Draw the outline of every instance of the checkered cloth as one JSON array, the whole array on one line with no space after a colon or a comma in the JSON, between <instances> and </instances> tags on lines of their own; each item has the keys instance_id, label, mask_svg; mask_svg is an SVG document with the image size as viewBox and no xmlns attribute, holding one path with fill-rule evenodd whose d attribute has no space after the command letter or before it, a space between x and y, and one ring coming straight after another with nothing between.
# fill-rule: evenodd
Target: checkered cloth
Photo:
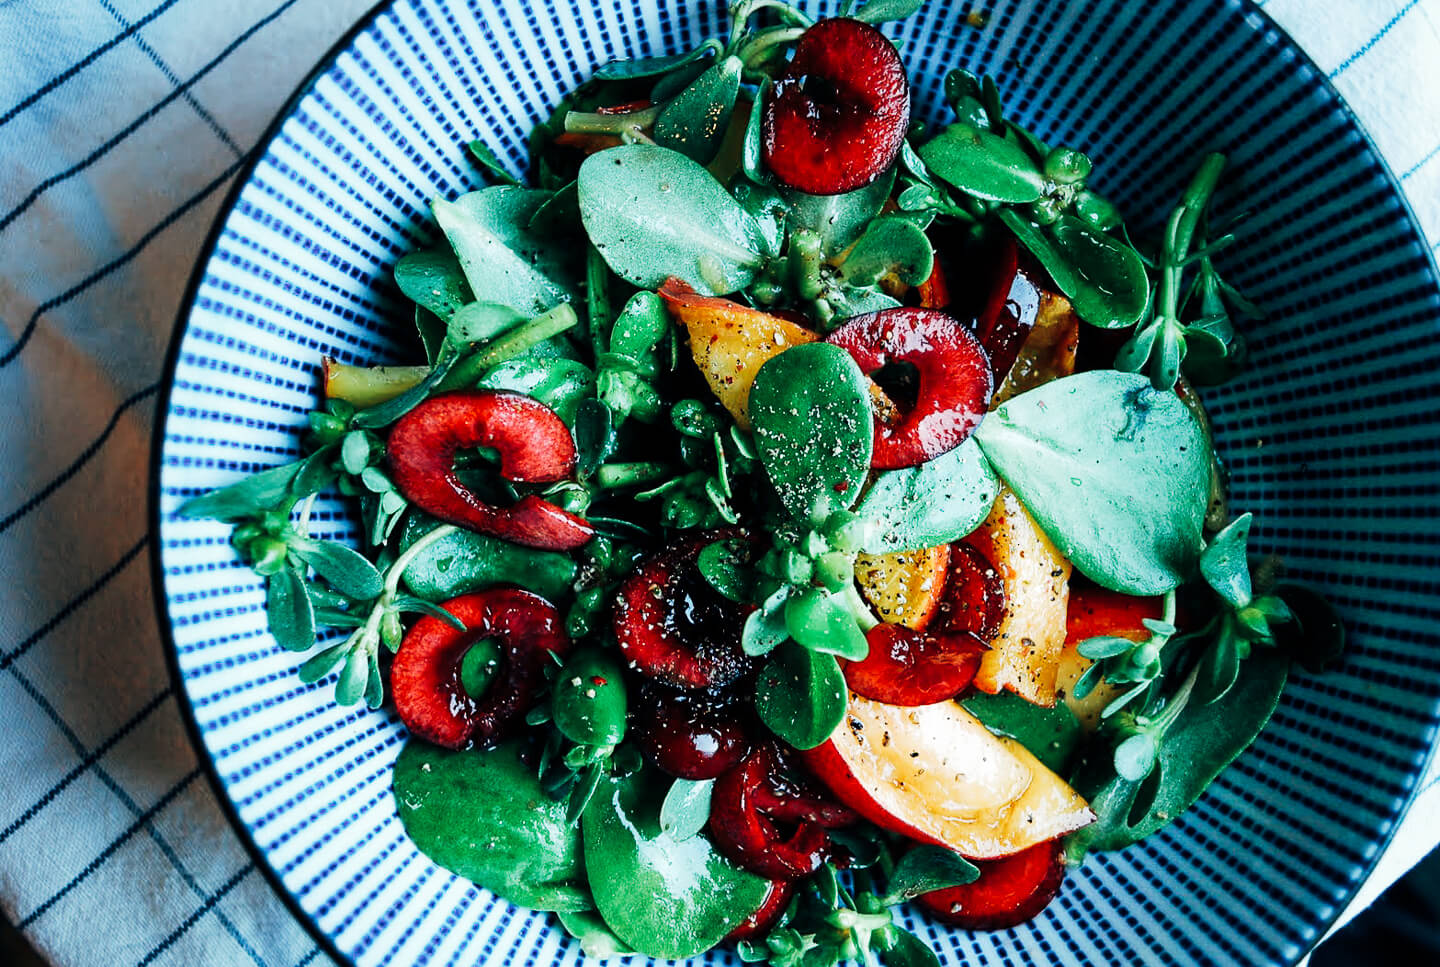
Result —
<instances>
[{"instance_id":1,"label":"checkered cloth","mask_svg":"<svg viewBox=\"0 0 1440 967\"><path fill-rule=\"evenodd\" d=\"M164 352L187 278L224 195L264 127L311 65L369 6L368 0L0 0L0 363L0 397L11 402L0 427L4 474L0 493L0 643L0 909L56 965L307 965L325 960L252 864L220 812L182 727L152 608L146 509L150 433ZM1348 99L1399 176L1431 239L1440 239L1440 0L1271 0L1261 5L1295 35ZM1432 768L1420 798L1350 912L1361 908L1440 840L1440 770Z\"/></svg>"}]
</instances>

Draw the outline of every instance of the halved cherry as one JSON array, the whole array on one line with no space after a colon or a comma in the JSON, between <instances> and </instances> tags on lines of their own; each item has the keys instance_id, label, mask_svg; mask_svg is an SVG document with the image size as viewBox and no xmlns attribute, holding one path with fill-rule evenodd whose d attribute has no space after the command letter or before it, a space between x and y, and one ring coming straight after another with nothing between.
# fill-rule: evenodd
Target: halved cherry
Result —
<instances>
[{"instance_id":1,"label":"halved cherry","mask_svg":"<svg viewBox=\"0 0 1440 967\"><path fill-rule=\"evenodd\" d=\"M701 689L727 685L749 670L755 662L741 650L740 637L744 620L753 606L741 606L723 597L706 582L695 564L701 550L714 541L736 535L736 531L719 531L685 538L648 559L619 588L612 624L621 650L632 666L644 676L681 688Z\"/></svg>"},{"instance_id":2,"label":"halved cherry","mask_svg":"<svg viewBox=\"0 0 1440 967\"><path fill-rule=\"evenodd\" d=\"M767 745L752 753L716 781L712 794L712 808L708 826L710 837L720 851L744 869L772 879L795 880L811 874L834 854L830 839L812 803L786 804L785 797L777 794L771 777L783 767L778 751ZM786 830L776 820L794 828ZM783 810L791 819L777 814Z\"/></svg>"},{"instance_id":3,"label":"halved cherry","mask_svg":"<svg viewBox=\"0 0 1440 967\"><path fill-rule=\"evenodd\" d=\"M909 124L910 96L904 68L894 45L873 26L856 20L840 18L821 21L806 31L797 44L791 61L762 107L762 150L764 163L783 184L810 194L827 195L853 191L875 180L893 163L901 148Z\"/></svg>"},{"instance_id":4,"label":"halved cherry","mask_svg":"<svg viewBox=\"0 0 1440 967\"><path fill-rule=\"evenodd\" d=\"M917 465L957 447L979 425L991 397L993 383L989 360L978 339L943 311L903 307L853 317L828 337L828 341L847 350L867 376L894 362L912 365L918 374L918 397L914 405L891 424L876 419L872 466L878 469L895 469Z\"/></svg>"},{"instance_id":5,"label":"halved cherry","mask_svg":"<svg viewBox=\"0 0 1440 967\"><path fill-rule=\"evenodd\" d=\"M725 939L734 942L766 933L781 916L794 893L796 881L779 879L771 879L769 890L758 908L728 934Z\"/></svg>"},{"instance_id":6,"label":"halved cherry","mask_svg":"<svg viewBox=\"0 0 1440 967\"><path fill-rule=\"evenodd\" d=\"M501 476L510 481L530 483L554 482L567 478L574 470L577 455L569 429L553 411L538 401L517 393L486 391L462 391L436 396L414 407L394 425L386 445L395 484L412 504L442 520L524 546L553 550L571 550L586 544L595 533L589 522L532 494L503 509L484 502L458 480L453 463L457 450L487 446L499 451Z\"/></svg>"},{"instance_id":7,"label":"halved cherry","mask_svg":"<svg viewBox=\"0 0 1440 967\"><path fill-rule=\"evenodd\" d=\"M534 705L552 652L563 656L571 648L562 617L554 606L536 594L514 588L496 588L454 598L442 606L465 625L464 632L435 616L422 616L404 637L390 669L390 683L398 715L413 735L451 749L488 746L514 732L522 723L524 714ZM499 664L484 691L479 696L470 694L462 682L462 663L469 649L484 638L498 645Z\"/></svg>"},{"instance_id":8,"label":"halved cherry","mask_svg":"<svg viewBox=\"0 0 1440 967\"><path fill-rule=\"evenodd\" d=\"M845 680L851 689L864 697L891 705L914 706L926 705L952 698L969 685L979 668L981 659L987 647L984 640L970 632L946 633L920 632L898 625L882 623L871 629L866 636L870 651L864 661L844 663Z\"/></svg>"},{"instance_id":9,"label":"halved cherry","mask_svg":"<svg viewBox=\"0 0 1440 967\"><path fill-rule=\"evenodd\" d=\"M971 632L987 643L997 634L1006 612L1007 601L1003 576L987 557L966 540L952 544L944 593L928 630L935 632Z\"/></svg>"},{"instance_id":10,"label":"halved cherry","mask_svg":"<svg viewBox=\"0 0 1440 967\"><path fill-rule=\"evenodd\" d=\"M975 862L981 871L980 877L972 883L919 895L918 901L929 912L943 922L969 930L993 930L1012 927L1031 919L1044 909L1057 894L1064 878L1061 843L1059 839L1041 843L1001 859Z\"/></svg>"},{"instance_id":11,"label":"halved cherry","mask_svg":"<svg viewBox=\"0 0 1440 967\"><path fill-rule=\"evenodd\" d=\"M715 689L681 689L651 681L643 687L635 707L637 740L643 753L662 771L678 778L699 780L715 778L736 765L751 750L751 739L746 726L750 713L738 696Z\"/></svg>"}]
</instances>

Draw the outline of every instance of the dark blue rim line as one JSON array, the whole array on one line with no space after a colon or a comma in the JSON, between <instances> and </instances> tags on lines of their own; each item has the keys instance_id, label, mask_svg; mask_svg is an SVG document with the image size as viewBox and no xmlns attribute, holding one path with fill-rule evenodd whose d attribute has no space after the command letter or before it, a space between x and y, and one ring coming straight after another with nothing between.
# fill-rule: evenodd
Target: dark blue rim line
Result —
<instances>
[{"instance_id":1,"label":"dark blue rim line","mask_svg":"<svg viewBox=\"0 0 1440 967\"><path fill-rule=\"evenodd\" d=\"M199 727L197 715L181 673L165 589L160 532L160 477L175 371L192 307L225 225L241 193L284 124L308 93L362 33L368 30L393 0L380 0L338 40L294 90L256 142L226 196L205 241L179 305L163 367L151 445L149 491L150 554L153 598L166 660L186 730L221 809L264 879L321 950L338 964L353 964L290 892L234 806ZM1289 34L1253 0L1237 0L1244 14L1252 15L1313 74L1314 82L1327 92L1367 148L1371 163L1380 171L1398 201L1411 230L1415 247L1428 265L1432 280L1440 290L1440 268L1400 183L1362 123L1329 78ZM1395 799L1392 827L1383 834L1373 859L1359 867L1360 875L1352 880L1350 892L1318 930L1318 939L1327 935L1364 882L1373 872L1398 830L1400 820L1419 793L1419 780L1437 754L1433 741L1418 770L1409 777L1409 790ZM1432 709L1431 736L1440 730L1440 709Z\"/></svg>"}]
</instances>

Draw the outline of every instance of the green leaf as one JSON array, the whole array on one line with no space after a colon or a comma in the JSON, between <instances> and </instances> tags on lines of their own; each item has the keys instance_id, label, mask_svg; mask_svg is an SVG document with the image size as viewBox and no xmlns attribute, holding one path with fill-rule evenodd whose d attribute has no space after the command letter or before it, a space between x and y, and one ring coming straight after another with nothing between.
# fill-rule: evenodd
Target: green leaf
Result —
<instances>
[{"instance_id":1,"label":"green leaf","mask_svg":"<svg viewBox=\"0 0 1440 967\"><path fill-rule=\"evenodd\" d=\"M1013 738L1024 746L1052 771L1063 776L1068 773L1070 764L1084 737L1081 726L1075 715L1063 701L1050 708L1036 706L1009 691L994 695L976 692L961 699L960 704L978 719L991 732Z\"/></svg>"},{"instance_id":2,"label":"green leaf","mask_svg":"<svg viewBox=\"0 0 1440 967\"><path fill-rule=\"evenodd\" d=\"M765 260L765 243L759 225L702 166L677 152L655 145L631 144L590 155L581 166L577 183L582 218L589 237L614 272L641 288L656 289L671 275L681 278L703 294L727 295L749 284Z\"/></svg>"},{"instance_id":3,"label":"green leaf","mask_svg":"<svg viewBox=\"0 0 1440 967\"><path fill-rule=\"evenodd\" d=\"M588 366L572 360L552 358L519 357L508 360L488 370L476 385L482 388L520 393L542 402L556 413L565 423L573 428L580 402L595 395L596 387L595 376Z\"/></svg>"},{"instance_id":4,"label":"green leaf","mask_svg":"<svg viewBox=\"0 0 1440 967\"><path fill-rule=\"evenodd\" d=\"M847 283L859 286L873 285L888 273L894 273L904 284L917 285L928 279L934 267L934 251L924 231L912 221L899 217L881 217L873 220L840 265L841 273Z\"/></svg>"},{"instance_id":5,"label":"green leaf","mask_svg":"<svg viewBox=\"0 0 1440 967\"><path fill-rule=\"evenodd\" d=\"M1233 608L1239 610L1249 606L1252 598L1252 589L1247 552L1247 542L1254 515L1247 513L1232 522L1216 535L1202 553L1199 560L1200 573L1214 591Z\"/></svg>"},{"instance_id":6,"label":"green leaf","mask_svg":"<svg viewBox=\"0 0 1440 967\"><path fill-rule=\"evenodd\" d=\"M355 647L348 654L340 670L339 678L335 687L335 701L342 706L349 706L357 704L364 698L369 690L370 676L370 660L369 649L362 647Z\"/></svg>"},{"instance_id":7,"label":"green leaf","mask_svg":"<svg viewBox=\"0 0 1440 967\"><path fill-rule=\"evenodd\" d=\"M747 655L756 656L768 654L788 639L789 634L785 616L785 605L793 591L789 586L783 586L767 598L765 602L748 616L743 627L741 641L742 649Z\"/></svg>"},{"instance_id":8,"label":"green leaf","mask_svg":"<svg viewBox=\"0 0 1440 967\"><path fill-rule=\"evenodd\" d=\"M577 564L566 554L519 547L504 540L458 528L428 545L409 561L403 574L403 582L417 597L436 603L442 603L460 595L504 584L516 585L553 601L568 596L577 572ZM433 519L415 512L406 522L400 540L400 549L404 551L439 524Z\"/></svg>"},{"instance_id":9,"label":"green leaf","mask_svg":"<svg viewBox=\"0 0 1440 967\"><path fill-rule=\"evenodd\" d=\"M781 194L790 211L789 226L791 231L808 230L820 236L822 253L827 256L839 253L855 242L888 201L896 177L893 167L871 184L851 192L834 195L814 195L792 190L783 190Z\"/></svg>"},{"instance_id":10,"label":"green leaf","mask_svg":"<svg viewBox=\"0 0 1440 967\"><path fill-rule=\"evenodd\" d=\"M1175 587L1192 574L1201 546L1201 526L1209 497L1210 449L1203 429L1187 406L1173 393L1155 391L1145 377L1111 371L1093 371L1057 380L1015 397L987 416L974 435L982 451L1052 541L1088 577L1107 588L1135 595L1158 595Z\"/></svg>"},{"instance_id":11,"label":"green leaf","mask_svg":"<svg viewBox=\"0 0 1440 967\"><path fill-rule=\"evenodd\" d=\"M1114 763L1117 774L1126 781L1138 783L1145 779L1154 768L1158 754L1158 749L1154 737L1148 733L1142 732L1131 736L1123 741L1115 748Z\"/></svg>"},{"instance_id":12,"label":"green leaf","mask_svg":"<svg viewBox=\"0 0 1440 967\"><path fill-rule=\"evenodd\" d=\"M1011 203L1034 202L1042 196L1045 183L1043 172L1025 150L999 135L960 122L950 125L917 150L931 174L981 200Z\"/></svg>"},{"instance_id":13,"label":"green leaf","mask_svg":"<svg viewBox=\"0 0 1440 967\"><path fill-rule=\"evenodd\" d=\"M582 481L590 477L615 448L615 434L611 409L604 403L594 399L583 399L578 403L574 431L577 453L576 477Z\"/></svg>"},{"instance_id":14,"label":"green leaf","mask_svg":"<svg viewBox=\"0 0 1440 967\"><path fill-rule=\"evenodd\" d=\"M291 552L309 565L338 591L356 600L362 601L377 597L384 587L380 573L370 561L352 548L332 541L319 541L307 538L293 538L288 542Z\"/></svg>"},{"instance_id":15,"label":"green leaf","mask_svg":"<svg viewBox=\"0 0 1440 967\"><path fill-rule=\"evenodd\" d=\"M1142 782L1133 782L1116 775L1109 755L1102 750L1080 772L1073 785L1100 817L1096 823L1071 835L1066 844L1067 858L1075 862L1088 850L1119 849L1156 832L1189 808L1211 783L1253 741L1271 717L1287 677L1288 658L1274 650L1262 650L1244 663L1240 678L1226 696L1211 704L1189 702L1163 737L1154 771Z\"/></svg>"},{"instance_id":16,"label":"green leaf","mask_svg":"<svg viewBox=\"0 0 1440 967\"><path fill-rule=\"evenodd\" d=\"M298 652L307 651L315 645L316 637L313 605L304 587L305 583L300 574L290 567L283 567L268 578L266 592L266 611L268 628L278 644L287 650Z\"/></svg>"},{"instance_id":17,"label":"green leaf","mask_svg":"<svg viewBox=\"0 0 1440 967\"><path fill-rule=\"evenodd\" d=\"M608 62L595 69L593 75L595 79L612 81L657 76L711 56L718 48L718 42L710 40L686 54L646 57Z\"/></svg>"},{"instance_id":18,"label":"green leaf","mask_svg":"<svg viewBox=\"0 0 1440 967\"><path fill-rule=\"evenodd\" d=\"M313 684L321 680L345 660L351 648L351 643L348 639L315 654L300 665L298 671L298 677L304 684Z\"/></svg>"},{"instance_id":19,"label":"green leaf","mask_svg":"<svg viewBox=\"0 0 1440 967\"><path fill-rule=\"evenodd\" d=\"M822 519L833 511L849 508L858 497L870 465L873 437L872 419L866 383L852 357L841 348L825 343L797 345L769 359L757 372L748 401L760 459L786 510L797 520Z\"/></svg>"},{"instance_id":20,"label":"green leaf","mask_svg":"<svg viewBox=\"0 0 1440 967\"><path fill-rule=\"evenodd\" d=\"M464 622L449 611L439 605L413 595L401 594L395 596L391 604L392 609L399 613L417 613L430 616L442 621L459 631L463 632L467 630Z\"/></svg>"},{"instance_id":21,"label":"green leaf","mask_svg":"<svg viewBox=\"0 0 1440 967\"><path fill-rule=\"evenodd\" d=\"M447 322L458 308L476 299L458 259L452 251L421 251L405 255L396 264L393 275L400 290L420 307Z\"/></svg>"},{"instance_id":22,"label":"green leaf","mask_svg":"<svg viewBox=\"0 0 1440 967\"><path fill-rule=\"evenodd\" d=\"M1095 661L1124 654L1135 648L1138 644L1131 639L1113 636L1097 636L1083 640L1078 644L1077 651L1081 656Z\"/></svg>"},{"instance_id":23,"label":"green leaf","mask_svg":"<svg viewBox=\"0 0 1440 967\"><path fill-rule=\"evenodd\" d=\"M488 342L514 329L527 320L526 316L505 305L489 302L471 302L457 309L451 318L447 330L447 339L457 347L472 343L483 343Z\"/></svg>"},{"instance_id":24,"label":"green leaf","mask_svg":"<svg viewBox=\"0 0 1440 967\"><path fill-rule=\"evenodd\" d=\"M829 592L820 588L809 588L797 595L790 597L785 606L784 612L786 627L790 637L808 649L835 655L851 661L861 661L868 655L868 646L864 633L860 630L850 612L836 604Z\"/></svg>"},{"instance_id":25,"label":"green leaf","mask_svg":"<svg viewBox=\"0 0 1440 967\"><path fill-rule=\"evenodd\" d=\"M584 910L592 906L584 881L579 829L565 821L565 803L552 800L542 791L535 769L520 758L521 742L510 742L488 750L448 751L413 738L405 744L394 767L393 786L397 812L407 834L421 851L439 865L517 905L536 910Z\"/></svg>"},{"instance_id":26,"label":"green leaf","mask_svg":"<svg viewBox=\"0 0 1440 967\"><path fill-rule=\"evenodd\" d=\"M1050 234L1012 209L1003 207L998 214L1016 237L1040 262L1085 322L1103 328L1118 328L1134 324L1143 316L1150 297L1149 278L1139 254L1127 244L1092 228L1076 217L1065 214L1051 227Z\"/></svg>"},{"instance_id":27,"label":"green leaf","mask_svg":"<svg viewBox=\"0 0 1440 967\"><path fill-rule=\"evenodd\" d=\"M892 924L891 945L881 956L886 967L940 967L939 959L932 948L913 934Z\"/></svg>"},{"instance_id":28,"label":"green leaf","mask_svg":"<svg viewBox=\"0 0 1440 967\"><path fill-rule=\"evenodd\" d=\"M677 779L671 786L661 806L659 817L660 830L675 840L685 840L698 835L709 819L714 779L698 780Z\"/></svg>"},{"instance_id":29,"label":"green leaf","mask_svg":"<svg viewBox=\"0 0 1440 967\"><path fill-rule=\"evenodd\" d=\"M640 952L660 960L693 957L715 945L760 905L770 888L768 880L736 868L716 852L707 838L698 835L680 841L661 831L658 814L662 796L651 776L642 773L598 791L583 814L582 826L585 866L591 872L590 885L597 910L620 940Z\"/></svg>"},{"instance_id":30,"label":"green leaf","mask_svg":"<svg viewBox=\"0 0 1440 967\"><path fill-rule=\"evenodd\" d=\"M756 708L762 722L784 741L797 749L806 750L824 743L843 720L847 706L848 690L838 664L832 655L813 651L793 642L786 642L773 652L760 674L756 688Z\"/></svg>"},{"instance_id":31,"label":"green leaf","mask_svg":"<svg viewBox=\"0 0 1440 967\"><path fill-rule=\"evenodd\" d=\"M933 845L919 845L911 849L899 860L887 883L887 891L881 902L887 906L911 900L921 894L975 882L980 877L980 869L954 851Z\"/></svg>"},{"instance_id":32,"label":"green leaf","mask_svg":"<svg viewBox=\"0 0 1440 967\"><path fill-rule=\"evenodd\" d=\"M670 331L670 317L660 297L655 292L639 291L629 299L616 318L609 337L609 351L641 361L652 377L661 367L655 351Z\"/></svg>"},{"instance_id":33,"label":"green leaf","mask_svg":"<svg viewBox=\"0 0 1440 967\"><path fill-rule=\"evenodd\" d=\"M338 475L333 465L337 453L338 447L332 443L321 447L302 460L290 486L290 493L293 498L299 500L322 491L334 484Z\"/></svg>"},{"instance_id":34,"label":"green leaf","mask_svg":"<svg viewBox=\"0 0 1440 967\"><path fill-rule=\"evenodd\" d=\"M255 473L225 487L189 499L178 508L176 515L191 518L209 518L221 521L234 521L276 509L289 500L291 485L300 468L298 461Z\"/></svg>"},{"instance_id":35,"label":"green leaf","mask_svg":"<svg viewBox=\"0 0 1440 967\"><path fill-rule=\"evenodd\" d=\"M556 915L565 931L572 937L579 941L584 957L600 961L634 953L632 949L610 930L598 913L591 910L578 911L557 911Z\"/></svg>"},{"instance_id":36,"label":"green leaf","mask_svg":"<svg viewBox=\"0 0 1440 967\"><path fill-rule=\"evenodd\" d=\"M342 440L340 454L341 464L346 472L355 476L360 475L369 464L372 451L370 434L363 430L350 430Z\"/></svg>"},{"instance_id":37,"label":"green leaf","mask_svg":"<svg viewBox=\"0 0 1440 967\"><path fill-rule=\"evenodd\" d=\"M447 333L446 321L420 305L415 306L415 325L425 353L427 363L433 366L440 357Z\"/></svg>"},{"instance_id":38,"label":"green leaf","mask_svg":"<svg viewBox=\"0 0 1440 967\"><path fill-rule=\"evenodd\" d=\"M465 194L452 201L437 198L431 203L434 214L455 252L472 292L483 295L487 302L504 305L525 316L532 317L575 297L578 254L573 246L555 246L550 238L529 231L529 222L551 193L503 185Z\"/></svg>"},{"instance_id":39,"label":"green leaf","mask_svg":"<svg viewBox=\"0 0 1440 967\"><path fill-rule=\"evenodd\" d=\"M987 517L999 492L999 480L974 439L968 439L958 447L915 467L878 473L865 496L856 507L854 512L875 524L862 549L870 554L884 554L933 547L955 541L971 533Z\"/></svg>"},{"instance_id":40,"label":"green leaf","mask_svg":"<svg viewBox=\"0 0 1440 967\"><path fill-rule=\"evenodd\" d=\"M745 602L751 585L751 573L743 555L744 543L738 540L730 539L713 542L702 549L696 561L697 567L705 581L723 596L732 601Z\"/></svg>"},{"instance_id":41,"label":"green leaf","mask_svg":"<svg viewBox=\"0 0 1440 967\"><path fill-rule=\"evenodd\" d=\"M467 145L469 152L485 173L499 184L512 185L519 185L519 183L503 164L495 154L483 141L477 139L470 141Z\"/></svg>"},{"instance_id":42,"label":"green leaf","mask_svg":"<svg viewBox=\"0 0 1440 967\"><path fill-rule=\"evenodd\" d=\"M853 13L854 19L873 24L878 24L883 22L903 20L916 12L923 6L924 0L870 0Z\"/></svg>"},{"instance_id":43,"label":"green leaf","mask_svg":"<svg viewBox=\"0 0 1440 967\"><path fill-rule=\"evenodd\" d=\"M654 138L658 144L677 151L702 164L708 163L714 156L730 123L739 89L742 67L740 59L731 55L709 68L672 100L661 112L655 123Z\"/></svg>"}]
</instances>

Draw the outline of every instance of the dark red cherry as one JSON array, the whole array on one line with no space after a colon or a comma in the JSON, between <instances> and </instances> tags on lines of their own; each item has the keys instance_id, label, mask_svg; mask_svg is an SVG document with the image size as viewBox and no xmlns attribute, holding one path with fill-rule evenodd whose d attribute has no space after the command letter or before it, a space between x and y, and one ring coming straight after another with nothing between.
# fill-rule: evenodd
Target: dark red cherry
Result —
<instances>
[{"instance_id":1,"label":"dark red cherry","mask_svg":"<svg viewBox=\"0 0 1440 967\"><path fill-rule=\"evenodd\" d=\"M736 765L751 749L751 739L747 726L752 712L738 696L711 690L690 690L674 688L657 682L648 682L642 689L635 707L636 733L642 752L662 771L674 777L694 780L713 779Z\"/></svg>"}]
</instances>

